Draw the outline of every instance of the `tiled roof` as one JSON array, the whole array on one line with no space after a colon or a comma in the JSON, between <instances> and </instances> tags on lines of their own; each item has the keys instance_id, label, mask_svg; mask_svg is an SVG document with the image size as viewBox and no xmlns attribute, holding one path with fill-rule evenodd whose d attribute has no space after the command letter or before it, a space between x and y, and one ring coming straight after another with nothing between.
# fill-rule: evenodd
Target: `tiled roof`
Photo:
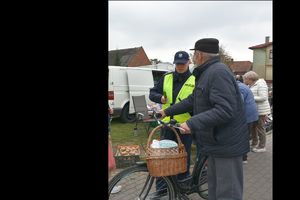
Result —
<instances>
[{"instance_id":1,"label":"tiled roof","mask_svg":"<svg viewBox=\"0 0 300 200\"><path fill-rule=\"evenodd\" d=\"M261 44L250 47L248 48L251 49L255 49L264 48L269 46L272 45L273 42L269 42L267 43Z\"/></svg>"},{"instance_id":2,"label":"tiled roof","mask_svg":"<svg viewBox=\"0 0 300 200\"><path fill-rule=\"evenodd\" d=\"M119 57L120 61L120 66L128 66L128 64L130 60L137 52L141 47L135 47L137 48L133 48L123 49L113 50L109 51L109 65L117 65L116 62L117 56Z\"/></svg>"},{"instance_id":3,"label":"tiled roof","mask_svg":"<svg viewBox=\"0 0 300 200\"><path fill-rule=\"evenodd\" d=\"M235 72L245 72L250 71L252 66L252 62L248 61L234 61L230 68Z\"/></svg>"}]
</instances>

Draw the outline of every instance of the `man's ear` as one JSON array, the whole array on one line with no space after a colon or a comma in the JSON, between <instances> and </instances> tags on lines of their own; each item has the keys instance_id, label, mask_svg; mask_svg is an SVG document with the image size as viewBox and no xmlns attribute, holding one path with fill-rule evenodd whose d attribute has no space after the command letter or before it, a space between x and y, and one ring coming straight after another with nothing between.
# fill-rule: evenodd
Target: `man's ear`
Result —
<instances>
[{"instance_id":1,"label":"man's ear","mask_svg":"<svg viewBox=\"0 0 300 200\"><path fill-rule=\"evenodd\" d=\"M199 54L199 57L201 57L201 62L203 62L204 56L203 52L200 51L198 54Z\"/></svg>"}]
</instances>

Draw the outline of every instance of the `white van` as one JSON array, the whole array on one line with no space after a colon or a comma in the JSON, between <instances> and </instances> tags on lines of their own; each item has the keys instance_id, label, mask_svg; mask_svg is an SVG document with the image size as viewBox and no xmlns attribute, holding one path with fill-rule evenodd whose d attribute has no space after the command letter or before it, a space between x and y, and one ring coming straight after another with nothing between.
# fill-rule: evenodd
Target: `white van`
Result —
<instances>
[{"instance_id":1,"label":"white van","mask_svg":"<svg viewBox=\"0 0 300 200\"><path fill-rule=\"evenodd\" d=\"M147 103L150 103L149 96L149 92L153 85L169 70L134 67L109 66L108 92L109 94L109 106L114 109L114 116L120 116L123 122L130 122L134 121L134 109L131 96L145 95Z\"/></svg>"}]
</instances>

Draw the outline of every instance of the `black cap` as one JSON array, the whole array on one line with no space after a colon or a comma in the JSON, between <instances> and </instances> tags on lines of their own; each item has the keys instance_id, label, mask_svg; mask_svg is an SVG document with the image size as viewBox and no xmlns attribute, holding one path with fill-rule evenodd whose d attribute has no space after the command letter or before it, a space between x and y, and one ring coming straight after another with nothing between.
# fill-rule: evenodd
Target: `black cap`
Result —
<instances>
[{"instance_id":1,"label":"black cap","mask_svg":"<svg viewBox=\"0 0 300 200\"><path fill-rule=\"evenodd\" d=\"M189 54L187 52L183 51L179 51L175 54L174 58L174 62L172 63L177 64L186 64L189 60Z\"/></svg>"},{"instance_id":2,"label":"black cap","mask_svg":"<svg viewBox=\"0 0 300 200\"><path fill-rule=\"evenodd\" d=\"M218 39L212 38L203 38L205 39L201 39L196 42L195 45L194 49L189 49L192 50L197 50L208 53L219 53L219 43Z\"/></svg>"}]
</instances>

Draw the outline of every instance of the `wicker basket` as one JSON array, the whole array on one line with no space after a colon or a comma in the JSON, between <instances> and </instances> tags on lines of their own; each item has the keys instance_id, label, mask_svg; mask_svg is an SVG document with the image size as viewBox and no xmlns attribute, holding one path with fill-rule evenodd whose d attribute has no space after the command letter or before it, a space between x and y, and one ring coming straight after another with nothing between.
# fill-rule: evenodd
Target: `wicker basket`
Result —
<instances>
[{"instance_id":1,"label":"wicker basket","mask_svg":"<svg viewBox=\"0 0 300 200\"><path fill-rule=\"evenodd\" d=\"M175 129L172 127L170 127L176 136L177 138L178 143L178 147L170 148L151 148L150 145L152 142L151 138L156 131L162 128L163 125L158 126L152 130L149 136L146 149L146 155L147 167L149 172L151 176L155 177L168 176L176 175L180 173L183 173L187 171L187 154L179 136Z\"/></svg>"}]
</instances>

